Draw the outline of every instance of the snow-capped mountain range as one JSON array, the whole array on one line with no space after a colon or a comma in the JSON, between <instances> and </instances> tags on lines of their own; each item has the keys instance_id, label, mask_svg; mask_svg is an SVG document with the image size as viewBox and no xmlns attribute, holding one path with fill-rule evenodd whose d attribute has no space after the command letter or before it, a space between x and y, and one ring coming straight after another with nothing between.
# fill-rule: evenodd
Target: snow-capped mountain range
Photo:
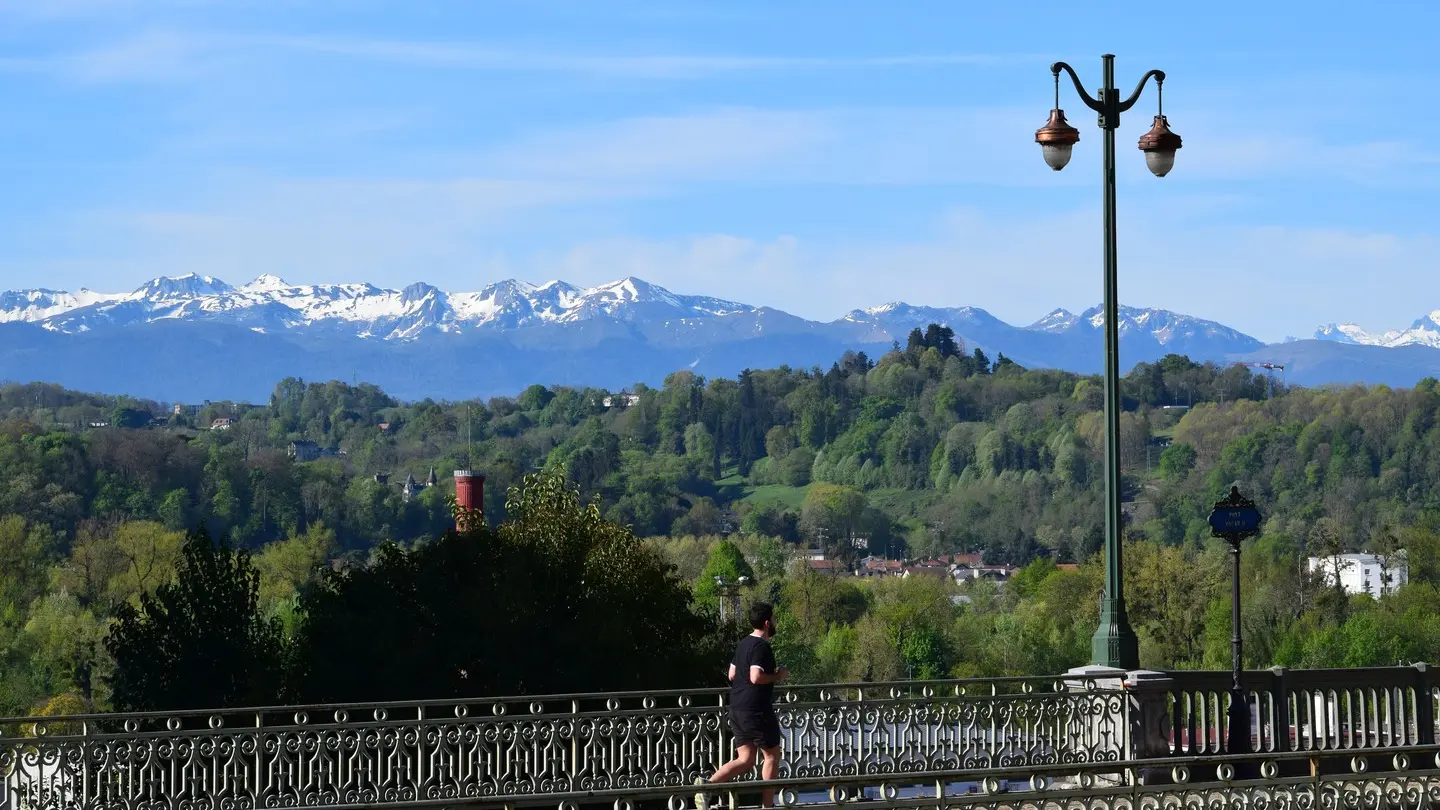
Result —
<instances>
[{"instance_id":1,"label":"snow-capped mountain range","mask_svg":"<svg viewBox=\"0 0 1440 810\"><path fill-rule=\"evenodd\" d=\"M585 289L559 280L538 284L506 279L474 292L447 292L420 282L395 291L366 283L294 285L268 274L238 287L208 275L155 279L129 293L35 289L0 293L0 379L53 381L75 388L182 400L264 397L280 378L367 379L402 397L455 397L514 393L532 382L621 388L639 382L657 384L674 371L687 368L708 376L732 376L745 368L830 366L845 350L861 350L877 355L931 322L949 325L967 346L1010 357L1022 365L1095 373L1101 370L1103 314L1099 306L1077 314L1058 308L1029 326L1010 325L980 308L919 306L898 302L852 311L831 322L810 321L775 309L702 296L682 295L633 277ZM1312 340L1270 345L1221 324L1164 309L1120 308L1121 358L1126 367L1176 352L1204 362L1258 361L1285 363L1290 382L1380 381L1405 385L1440 369L1440 344L1440 310L1406 330L1375 337L1353 326L1326 327Z\"/></svg>"},{"instance_id":2,"label":"snow-capped mountain range","mask_svg":"<svg viewBox=\"0 0 1440 810\"><path fill-rule=\"evenodd\" d=\"M1315 339L1355 345L1380 346L1390 348L1415 345L1440 348L1440 310L1434 310L1413 322L1409 328L1401 330L1392 330L1379 334L1371 333L1354 324L1329 324L1318 329L1314 335Z\"/></svg>"},{"instance_id":3,"label":"snow-capped mountain range","mask_svg":"<svg viewBox=\"0 0 1440 810\"><path fill-rule=\"evenodd\" d=\"M398 341L418 340L430 333L457 333L478 329L518 329L532 326L574 324L596 319L669 326L720 319L753 318L768 313L764 308L710 297L682 295L633 277L585 289L557 280L538 285L512 279L493 283L476 292L448 293L421 281L396 291L365 283L292 285L273 275L263 275L238 288L212 276L191 275L153 280L130 293L67 292L38 289L0 294L0 322L31 322L51 331L70 334L170 320L223 323L247 327L257 332L339 330L356 337ZM801 323L833 327L878 341L903 339L910 329L936 321L969 332L1009 331L1018 329L975 307L937 308L894 302L852 311L831 324ZM1259 346L1260 342L1220 324L1163 310L1121 307L1121 335L1143 335L1161 345L1207 338L1225 343L1231 349ZM1102 308L1095 307L1077 316L1059 308L1022 331L1059 335L1102 329Z\"/></svg>"},{"instance_id":4,"label":"snow-capped mountain range","mask_svg":"<svg viewBox=\"0 0 1440 810\"><path fill-rule=\"evenodd\" d=\"M412 341L432 330L443 333L483 327L514 328L542 324L562 324L600 317L626 319L644 311L681 317L712 317L756 311L753 307L707 297L678 295L634 277L586 289L557 280L538 285L514 280L496 282L477 292L448 293L421 282L399 290L383 289L367 283L312 285L292 285L271 274L236 288L215 277L192 274L179 277L154 279L131 293L107 294L82 289L76 293L38 289L0 294L0 322L29 322L61 333L79 333L102 327L127 326L163 320L213 321L247 326L257 331L324 328L341 329L363 338Z\"/></svg>"}]
</instances>

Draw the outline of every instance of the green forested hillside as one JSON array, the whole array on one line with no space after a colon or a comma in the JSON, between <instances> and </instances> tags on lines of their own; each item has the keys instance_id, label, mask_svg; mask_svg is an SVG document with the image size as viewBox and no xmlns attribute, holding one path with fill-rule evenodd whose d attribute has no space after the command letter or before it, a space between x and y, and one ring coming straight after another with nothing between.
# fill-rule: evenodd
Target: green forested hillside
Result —
<instances>
[{"instance_id":1,"label":"green forested hillside","mask_svg":"<svg viewBox=\"0 0 1440 810\"><path fill-rule=\"evenodd\" d=\"M706 380L680 371L659 388L614 392L532 386L516 397L479 402L398 402L372 386L283 380L267 404L211 403L198 408L80 395L39 384L0 387L0 653L6 660L0 702L16 711L68 690L104 702L102 637L112 608L172 576L184 530L203 522L215 535L256 552L265 604L285 618L318 565L362 566L382 540L408 544L435 537L449 525L450 470L467 467L486 473L486 513L492 523L503 518L506 491L530 471L559 468L613 520L649 537L733 535L752 563L780 554L767 586L797 629L785 641L812 677L1043 671L1083 661L1099 580L1090 560L1101 543L1101 386L1098 379L1022 367L958 345L948 330L932 327L878 360L848 354L828 369L746 371L737 379ZM1320 664L1425 655L1431 620L1400 621L1430 611L1429 556L1440 481L1440 396L1432 379L1412 389L1291 390L1239 367L1202 366L1173 355L1126 375L1121 423L1132 607L1151 666L1222 664L1228 639L1223 560L1208 542L1204 514L1233 482L1258 502L1268 521L1247 562L1247 617L1254 661ZM854 555L851 537L864 537L871 551L911 557L976 549L992 562L1037 563L1001 591L978 586L967 604L929 598L925 612L904 608L918 583L845 584L782 572L785 546L824 544L838 556ZM1415 586L1372 607L1334 598L1298 570L1307 552L1411 547ZM715 540L664 543L675 561L705 558ZM286 454L293 440L313 441L335 455L301 463ZM404 497L406 475L424 485L434 467L439 484ZM1383 628L1375 649L1354 646ZM1055 562L1088 563L1076 571L1055 569Z\"/></svg>"}]
</instances>

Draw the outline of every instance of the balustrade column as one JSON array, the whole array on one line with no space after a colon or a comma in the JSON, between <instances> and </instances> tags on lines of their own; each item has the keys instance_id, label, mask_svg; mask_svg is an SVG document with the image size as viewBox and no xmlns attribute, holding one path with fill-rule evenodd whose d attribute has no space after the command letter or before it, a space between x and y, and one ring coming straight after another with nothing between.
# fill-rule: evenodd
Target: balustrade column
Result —
<instances>
[{"instance_id":1,"label":"balustrade column","mask_svg":"<svg viewBox=\"0 0 1440 810\"><path fill-rule=\"evenodd\" d=\"M1418 741L1419 745L1433 745L1436 741L1434 702L1432 691L1432 680L1426 663L1420 662L1413 665L1415 672L1414 696Z\"/></svg>"},{"instance_id":2,"label":"balustrade column","mask_svg":"<svg viewBox=\"0 0 1440 810\"><path fill-rule=\"evenodd\" d=\"M1127 673L1125 684L1130 716L1128 728L1127 755L1134 759L1145 759L1165 757L1171 753L1171 736L1172 726L1169 699L1175 682L1167 672L1136 670Z\"/></svg>"}]
</instances>

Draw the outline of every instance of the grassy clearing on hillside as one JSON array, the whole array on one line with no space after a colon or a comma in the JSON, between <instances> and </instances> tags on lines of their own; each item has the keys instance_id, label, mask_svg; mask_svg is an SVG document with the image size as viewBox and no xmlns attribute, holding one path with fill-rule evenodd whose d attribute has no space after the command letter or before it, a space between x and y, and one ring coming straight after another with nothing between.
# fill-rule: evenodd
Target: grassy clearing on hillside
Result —
<instances>
[{"instance_id":1,"label":"grassy clearing on hillside","mask_svg":"<svg viewBox=\"0 0 1440 810\"><path fill-rule=\"evenodd\" d=\"M940 496L933 491L881 488L866 492L870 504L885 512L902 518L917 515L933 504ZM739 500L758 506L770 504L775 504L791 511L799 512L811 486L795 487L780 485L765 485L743 489L744 495Z\"/></svg>"},{"instance_id":2,"label":"grassy clearing on hillside","mask_svg":"<svg viewBox=\"0 0 1440 810\"><path fill-rule=\"evenodd\" d=\"M888 514L903 518L918 515L939 500L939 493L929 490L911 490L887 488L879 488L867 493L870 504Z\"/></svg>"},{"instance_id":3,"label":"grassy clearing on hillside","mask_svg":"<svg viewBox=\"0 0 1440 810\"><path fill-rule=\"evenodd\" d=\"M766 485L748 489L741 500L754 505L759 506L770 504L777 504L788 510L799 512L810 487L793 487L782 485Z\"/></svg>"}]
</instances>

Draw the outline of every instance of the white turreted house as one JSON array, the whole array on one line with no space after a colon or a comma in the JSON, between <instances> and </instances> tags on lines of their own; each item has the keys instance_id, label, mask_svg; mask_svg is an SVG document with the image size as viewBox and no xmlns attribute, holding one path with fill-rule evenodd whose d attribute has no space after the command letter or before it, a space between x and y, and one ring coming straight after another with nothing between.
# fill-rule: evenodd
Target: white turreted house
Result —
<instances>
[{"instance_id":1,"label":"white turreted house","mask_svg":"<svg viewBox=\"0 0 1440 810\"><path fill-rule=\"evenodd\" d=\"M1317 574L1329 585L1335 585L1338 573L1339 585L1348 595L1368 594L1376 598L1393 593L1408 581L1408 567L1403 550L1387 557L1365 553L1351 553L1325 557L1310 557L1307 562L1309 572Z\"/></svg>"}]
</instances>

